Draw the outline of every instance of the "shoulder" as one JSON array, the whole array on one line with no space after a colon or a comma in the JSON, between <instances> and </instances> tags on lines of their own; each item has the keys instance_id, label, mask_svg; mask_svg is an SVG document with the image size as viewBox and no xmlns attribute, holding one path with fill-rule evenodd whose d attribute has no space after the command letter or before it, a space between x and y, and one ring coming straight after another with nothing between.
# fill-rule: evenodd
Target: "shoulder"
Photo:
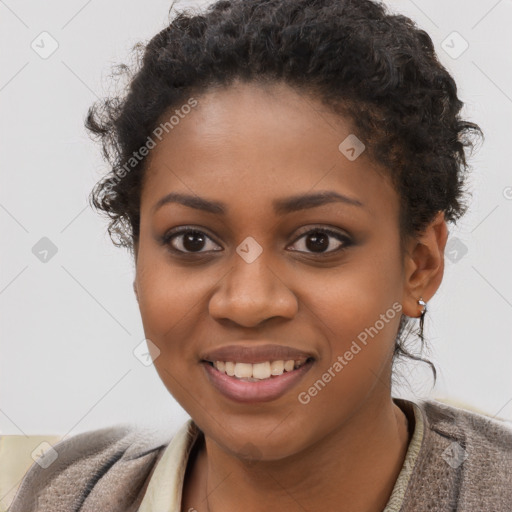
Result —
<instances>
[{"instance_id":1,"label":"shoulder","mask_svg":"<svg viewBox=\"0 0 512 512\"><path fill-rule=\"evenodd\" d=\"M159 456L172 437L169 433L161 430L125 424L119 424L89 431L62 440L53 446L48 445L44 451L35 461L24 476L8 512L59 511L81 510L85 503L88 508L94 508L112 511L128 510L140 497L139 495ZM106 507L105 500L110 504Z\"/></svg>"},{"instance_id":2,"label":"shoulder","mask_svg":"<svg viewBox=\"0 0 512 512\"><path fill-rule=\"evenodd\" d=\"M444 486L446 491L451 493L451 499L456 501L461 510L469 511L478 510L505 510L512 506L512 425L505 420L464 408L446 404L436 400L426 400L415 404L421 409L425 425L425 430L422 450L423 454L424 476L430 475L432 480L431 484ZM433 467L427 470L426 465Z\"/></svg>"},{"instance_id":3,"label":"shoulder","mask_svg":"<svg viewBox=\"0 0 512 512\"><path fill-rule=\"evenodd\" d=\"M496 460L505 464L512 465L512 423L500 418L491 416L481 412L451 405L435 400L429 400L418 403L427 417L430 428L441 434L459 439L467 444L468 448L473 449L476 456L486 454L496 456Z\"/></svg>"}]
</instances>

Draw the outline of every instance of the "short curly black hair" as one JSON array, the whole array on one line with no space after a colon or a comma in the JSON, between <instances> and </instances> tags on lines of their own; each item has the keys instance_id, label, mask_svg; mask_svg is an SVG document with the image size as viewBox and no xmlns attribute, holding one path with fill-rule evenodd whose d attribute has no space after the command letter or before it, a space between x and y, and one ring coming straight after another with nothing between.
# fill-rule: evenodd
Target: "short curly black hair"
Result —
<instances>
[{"instance_id":1,"label":"short curly black hair","mask_svg":"<svg viewBox=\"0 0 512 512\"><path fill-rule=\"evenodd\" d=\"M96 184L89 198L92 206L110 217L108 231L114 244L134 251L139 236L140 202L146 159L142 150L163 117L191 97L205 92L212 87L227 87L236 80L261 83L282 82L324 103L335 113L348 117L371 157L386 170L400 197L400 238L403 250L405 240L420 233L439 211L444 212L446 220L455 223L467 210L464 187L467 172L466 149L474 147L474 138L483 135L478 125L462 119L460 114L463 104L458 97L454 79L438 60L431 37L406 16L389 13L384 4L369 0L219 0L202 10L186 9L177 13L167 27L152 38L146 46L139 43L136 70L122 65L118 68L129 75L129 83L124 92L95 103L87 112L86 127L95 138L101 138L104 156L111 170ZM436 377L435 366L429 361L407 351L402 336L410 321L402 314L394 356L404 356L429 363ZM418 333L423 347L423 315Z\"/></svg>"}]
</instances>

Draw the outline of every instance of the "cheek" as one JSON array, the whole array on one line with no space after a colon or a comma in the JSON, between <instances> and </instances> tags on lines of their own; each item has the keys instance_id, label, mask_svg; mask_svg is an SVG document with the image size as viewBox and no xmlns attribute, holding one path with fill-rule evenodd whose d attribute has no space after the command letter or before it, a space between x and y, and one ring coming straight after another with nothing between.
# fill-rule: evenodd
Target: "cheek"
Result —
<instances>
[{"instance_id":1,"label":"cheek","mask_svg":"<svg viewBox=\"0 0 512 512\"><path fill-rule=\"evenodd\" d=\"M193 348L193 344L190 340L190 334L197 323L197 315L204 311L207 289L204 279L193 279L193 273L176 265L171 265L164 251L147 249L144 253L143 248L139 254L137 265L137 283L140 313L146 337L153 341L159 348L162 353L177 354L184 358L188 358Z\"/></svg>"},{"instance_id":2,"label":"cheek","mask_svg":"<svg viewBox=\"0 0 512 512\"><path fill-rule=\"evenodd\" d=\"M153 332L160 333L181 318L193 307L192 298L194 288L187 285L191 274L178 265L172 263L170 256L164 247L157 246L147 233L147 228L141 235L140 247L136 267L136 277L139 299L139 304L143 320Z\"/></svg>"},{"instance_id":3,"label":"cheek","mask_svg":"<svg viewBox=\"0 0 512 512\"><path fill-rule=\"evenodd\" d=\"M393 299L395 283L387 287L375 281L367 269L359 273L348 273L338 280L330 280L323 293L314 298L314 311L318 328L323 331L326 341L323 352L316 369L304 382L300 390L301 395L297 397L306 414L323 415L324 421L322 428L328 431L333 428L345 417L358 408L362 401L372 393L376 392L380 396L389 391L388 373L392 357L395 338L401 315L401 303Z\"/></svg>"},{"instance_id":4,"label":"cheek","mask_svg":"<svg viewBox=\"0 0 512 512\"><path fill-rule=\"evenodd\" d=\"M322 277L320 285L311 283L309 287L304 291L316 313L322 315L322 319L334 332L338 333L344 337L357 335L361 330L371 325L392 306L394 302L401 299L401 283L400 268L398 264L398 255L388 254L377 254L368 247L349 262Z\"/></svg>"},{"instance_id":5,"label":"cheek","mask_svg":"<svg viewBox=\"0 0 512 512\"><path fill-rule=\"evenodd\" d=\"M390 253L379 254L369 248L363 256L345 266L339 268L328 278L322 280L322 286L309 287L309 303L329 343L319 371L326 371L337 361L339 356L343 358L343 370L335 373L344 373L346 378L358 379L358 368L365 368L366 377L371 376L371 372L379 373L382 367L388 360L392 351L401 316L401 308L400 268L397 264L398 256Z\"/></svg>"},{"instance_id":6,"label":"cheek","mask_svg":"<svg viewBox=\"0 0 512 512\"><path fill-rule=\"evenodd\" d=\"M139 303L141 314L145 327L155 335L160 337L169 331L169 335L172 335L172 327L179 324L193 309L198 300L194 285L190 281L180 276L180 272L170 267L160 269L158 265L152 265L150 269L144 272L144 277L139 280Z\"/></svg>"},{"instance_id":7,"label":"cheek","mask_svg":"<svg viewBox=\"0 0 512 512\"><path fill-rule=\"evenodd\" d=\"M186 409L189 414L197 416L201 412L194 409L195 401L190 399L190 395L199 396L199 390L195 389L195 384L198 380L197 373L200 369L197 359L199 341L194 334L198 324L198 317L205 307L204 296L200 280L196 282L190 278L190 272L186 273L178 267L162 260L156 254L148 265L144 265L144 258L140 258L137 264L137 282L139 294L139 307L145 335L157 347L152 353L154 367L163 383L171 395Z\"/></svg>"}]
</instances>

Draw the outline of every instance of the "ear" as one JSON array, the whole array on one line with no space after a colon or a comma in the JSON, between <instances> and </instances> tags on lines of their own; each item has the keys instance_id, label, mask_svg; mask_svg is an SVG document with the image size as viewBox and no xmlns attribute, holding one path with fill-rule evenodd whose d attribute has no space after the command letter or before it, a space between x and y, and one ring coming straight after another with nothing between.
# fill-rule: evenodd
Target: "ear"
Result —
<instances>
[{"instance_id":1,"label":"ear","mask_svg":"<svg viewBox=\"0 0 512 512\"><path fill-rule=\"evenodd\" d=\"M420 296L426 303L431 299L441 284L444 272L444 252L448 234L448 229L444 216L444 212L440 211L423 232L420 236L411 241L408 245L404 263L404 286L403 313L410 317L419 317L424 308L417 303Z\"/></svg>"}]
</instances>

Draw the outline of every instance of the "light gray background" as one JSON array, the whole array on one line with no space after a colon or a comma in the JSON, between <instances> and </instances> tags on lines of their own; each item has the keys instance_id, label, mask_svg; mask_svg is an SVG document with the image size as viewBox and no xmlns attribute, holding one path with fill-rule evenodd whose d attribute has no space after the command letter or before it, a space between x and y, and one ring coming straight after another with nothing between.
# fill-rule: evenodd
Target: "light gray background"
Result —
<instances>
[{"instance_id":1,"label":"light gray background","mask_svg":"<svg viewBox=\"0 0 512 512\"><path fill-rule=\"evenodd\" d=\"M166 426L174 431L188 417L166 390L152 366L144 366L132 352L145 339L132 286L133 266L127 251L113 247L106 233L106 222L86 205L87 194L106 169L98 147L88 137L83 127L85 113L94 100L108 94L112 86L108 77L113 63L131 63L130 49L137 41L147 41L167 24L170 1L82 0L20 3L0 0L0 100L1 104L0 275L0 432L4 434L73 434L121 422ZM397 0L389 3L394 10L410 16L433 37L442 63L454 74L467 115L482 126L487 140L472 160L473 205L466 217L451 231L444 282L430 305L426 331L432 348L431 356L440 371L439 385L431 392L428 369L412 364L406 372L412 385L395 391L402 396L445 397L480 408L489 414L512 419L512 273L509 266L512 259L512 176L510 164L512 104L512 1ZM60 47L45 60L30 47L33 41L41 47L41 32L48 31ZM57 246L57 253L44 264L31 251L43 236ZM470 46L457 59L450 56L461 52L464 43L453 31L458 32Z\"/></svg>"}]
</instances>

